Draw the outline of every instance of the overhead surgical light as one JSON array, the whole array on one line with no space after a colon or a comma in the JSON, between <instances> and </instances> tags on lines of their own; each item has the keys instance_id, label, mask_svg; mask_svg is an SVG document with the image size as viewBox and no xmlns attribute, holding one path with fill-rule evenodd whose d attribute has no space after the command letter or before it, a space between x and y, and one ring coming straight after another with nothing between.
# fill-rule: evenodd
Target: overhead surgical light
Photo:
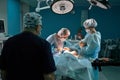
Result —
<instances>
[{"instance_id":1,"label":"overhead surgical light","mask_svg":"<svg viewBox=\"0 0 120 80\"><path fill-rule=\"evenodd\" d=\"M74 5L73 6L74 1L72 0L54 0L54 1L51 5L51 7L52 11L58 14L64 14L68 13L72 10Z\"/></svg>"},{"instance_id":2,"label":"overhead surgical light","mask_svg":"<svg viewBox=\"0 0 120 80\"><path fill-rule=\"evenodd\" d=\"M93 6L97 6L104 9L109 9L110 8L110 4L109 4L108 0L88 0L91 5L90 4L89 11L92 7Z\"/></svg>"}]
</instances>

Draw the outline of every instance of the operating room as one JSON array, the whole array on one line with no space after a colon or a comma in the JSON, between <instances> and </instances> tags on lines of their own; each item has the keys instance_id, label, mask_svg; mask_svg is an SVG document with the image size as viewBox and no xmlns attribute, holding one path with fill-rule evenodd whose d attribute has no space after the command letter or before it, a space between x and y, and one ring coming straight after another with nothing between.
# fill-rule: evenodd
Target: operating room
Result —
<instances>
[{"instance_id":1,"label":"operating room","mask_svg":"<svg viewBox=\"0 0 120 80\"><path fill-rule=\"evenodd\" d=\"M82 36L82 38L84 38L86 34L86 32L84 28L83 22L88 19L94 19L97 21L97 25L96 30L101 32L101 49L99 53L99 56L100 60L98 61L102 61L105 63L98 66L99 68L98 73L100 74L97 74L99 79L94 79L97 80L119 80L120 78L119 74L120 74L120 47L120 31L119 33L120 26L119 22L120 16L120 0L6 0L0 0L0 29L4 29L0 31L0 48L2 49L3 45L4 46L3 42L8 39L8 38L17 34L23 31L23 15L27 12L36 12L42 16L42 30L40 35L38 35L44 39L45 39L50 35L54 33L57 33L61 28L65 28L69 29L70 33L70 34L66 40L65 46L69 47L73 49L77 47L77 50L80 49L78 44L76 47L77 42L78 42L82 39L77 39L76 37L79 32ZM62 76L69 78L65 80L94 80L92 79L92 75L93 73L91 71L94 66L94 62L93 65L87 60L82 58L81 62L79 61L74 63L74 60L74 58L76 62L76 56L73 55L73 59L71 59L72 63L68 61L68 63L66 62L63 64L60 64L64 61L62 60L67 60L66 58L61 56L63 56L70 57L71 55L70 56L66 54L62 54L59 58L58 56L54 58L57 65L59 70L56 73L56 75L61 75L57 77L59 78L62 74ZM68 7L64 9L68 9L69 12L59 11L54 11L54 4L52 3L57 3L57 1L65 1L67 2L63 4L68 6ZM77 66L76 67L72 69L79 68L78 66L83 66L83 64L87 67L87 71L83 70L76 72L69 71L69 68L74 67L75 64ZM100 5L100 1L106 1L109 3ZM89 2L91 1L95 1L99 3L97 6L95 3ZM68 70L70 74L61 71L61 70L66 71ZM65 67L67 63L68 65L69 62L69 66L65 68ZM64 69L59 66L63 65ZM55 79L58 80L62 80L61 78L59 79ZM102 5L104 6L105 4L105 7L101 7ZM60 58L61 57L61 59L57 60L56 59ZM70 7L72 9L69 11ZM79 73L80 75L76 74ZM70 5L69 2L69 1L70 1Z\"/></svg>"}]
</instances>

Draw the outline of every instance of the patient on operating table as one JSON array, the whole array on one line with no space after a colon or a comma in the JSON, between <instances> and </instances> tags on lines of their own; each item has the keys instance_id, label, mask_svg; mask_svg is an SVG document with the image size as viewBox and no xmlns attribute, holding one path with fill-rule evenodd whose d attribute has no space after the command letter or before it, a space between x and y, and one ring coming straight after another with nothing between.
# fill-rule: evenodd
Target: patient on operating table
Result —
<instances>
[{"instance_id":1,"label":"patient on operating table","mask_svg":"<svg viewBox=\"0 0 120 80\"><path fill-rule=\"evenodd\" d=\"M54 57L55 63L57 67L57 71L55 72L56 76L56 79L59 80L63 80L62 77L63 76L65 77L63 78L67 78L64 80L71 80L71 79L73 80L93 80L92 72L92 68L91 63L88 59L82 57L79 53L79 49L76 47L71 46L69 47L64 47L61 54L58 55L54 55ZM70 79L68 78L72 78Z\"/></svg>"},{"instance_id":2,"label":"patient on operating table","mask_svg":"<svg viewBox=\"0 0 120 80\"><path fill-rule=\"evenodd\" d=\"M66 47L64 47L63 50L64 53L69 53L73 55L75 57L79 57L78 50L74 48Z\"/></svg>"}]
</instances>

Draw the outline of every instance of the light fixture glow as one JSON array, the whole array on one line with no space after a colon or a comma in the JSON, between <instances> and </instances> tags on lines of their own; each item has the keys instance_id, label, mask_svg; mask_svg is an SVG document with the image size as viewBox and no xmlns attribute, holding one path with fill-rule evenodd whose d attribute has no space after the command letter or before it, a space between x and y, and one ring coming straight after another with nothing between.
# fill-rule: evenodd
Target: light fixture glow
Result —
<instances>
[{"instance_id":1,"label":"light fixture glow","mask_svg":"<svg viewBox=\"0 0 120 80\"><path fill-rule=\"evenodd\" d=\"M58 14L65 14L69 12L73 9L73 2L70 0L58 0L54 2L53 2L52 6L51 4L52 11Z\"/></svg>"}]
</instances>

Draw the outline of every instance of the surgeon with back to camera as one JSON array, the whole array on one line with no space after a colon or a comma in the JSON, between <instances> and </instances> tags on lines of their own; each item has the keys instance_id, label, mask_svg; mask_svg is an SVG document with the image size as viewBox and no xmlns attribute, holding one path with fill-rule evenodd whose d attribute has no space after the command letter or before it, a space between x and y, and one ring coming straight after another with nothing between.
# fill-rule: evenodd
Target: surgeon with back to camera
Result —
<instances>
[{"instance_id":1,"label":"surgeon with back to camera","mask_svg":"<svg viewBox=\"0 0 120 80\"><path fill-rule=\"evenodd\" d=\"M23 19L24 27L24 31L11 37L7 40L5 41L0 57L0 64L1 76L2 80L55 80L55 77L54 72L56 71L56 67L55 64L51 50L51 45L45 40L40 37L39 36L40 31L41 33L42 27L42 16L35 12L28 12L24 15Z\"/></svg>"},{"instance_id":2,"label":"surgeon with back to camera","mask_svg":"<svg viewBox=\"0 0 120 80\"><path fill-rule=\"evenodd\" d=\"M84 39L81 40L79 44L81 49L81 54L80 52L81 56L85 56L83 57L87 58L91 60L94 60L98 58L99 51L100 51L101 37L101 33L95 29L97 27L97 23L95 19L88 19L84 21L83 25L87 34L85 35ZM98 70L95 70L94 68L95 79L93 80L98 80Z\"/></svg>"}]
</instances>

